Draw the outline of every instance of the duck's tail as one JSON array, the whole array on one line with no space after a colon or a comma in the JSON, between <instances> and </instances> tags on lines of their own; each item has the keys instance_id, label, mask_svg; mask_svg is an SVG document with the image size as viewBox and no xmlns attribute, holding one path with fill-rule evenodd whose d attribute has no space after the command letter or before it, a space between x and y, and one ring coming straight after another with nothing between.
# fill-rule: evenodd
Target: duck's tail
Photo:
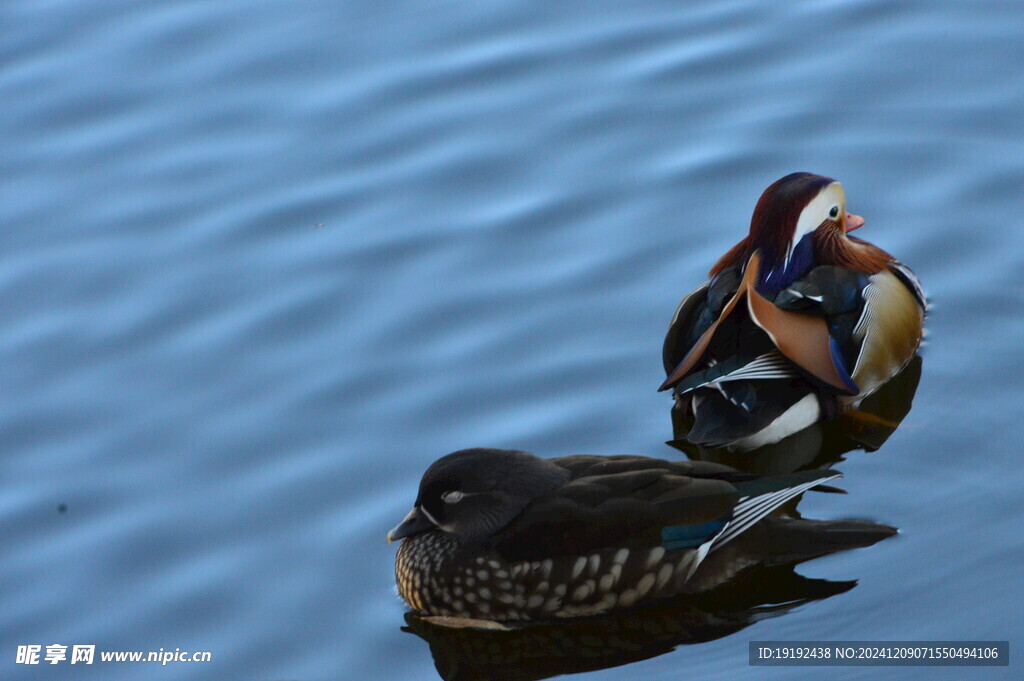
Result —
<instances>
[{"instance_id":1,"label":"duck's tail","mask_svg":"<svg viewBox=\"0 0 1024 681\"><path fill-rule=\"evenodd\" d=\"M763 531L759 538L763 544L764 553L770 564L784 564L797 563L841 551L869 546L898 533L898 528L868 521L852 520L817 520L786 518L768 518L762 523Z\"/></svg>"}]
</instances>

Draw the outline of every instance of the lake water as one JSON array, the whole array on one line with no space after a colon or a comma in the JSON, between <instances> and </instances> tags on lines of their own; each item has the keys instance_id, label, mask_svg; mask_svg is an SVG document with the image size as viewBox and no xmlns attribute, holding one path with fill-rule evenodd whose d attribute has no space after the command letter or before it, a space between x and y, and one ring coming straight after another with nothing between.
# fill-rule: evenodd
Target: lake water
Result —
<instances>
[{"instance_id":1,"label":"lake water","mask_svg":"<svg viewBox=\"0 0 1024 681\"><path fill-rule=\"evenodd\" d=\"M408 631L384 534L407 512L425 466L448 451L470 446L520 447L547 457L577 453L676 456L660 361L661 341L676 302L744 232L761 189L791 170L810 170L842 180L851 210L869 221L859 234L897 255L919 273L934 304L915 407L879 452L851 452L840 465L848 495L809 495L800 510L813 518L864 518L900 527L898 538L804 564L798 574L847 588L687 646L688 631L645 660L574 676L578 679L819 679L834 669L748 667L748 640L1010 640L1013 656L1022 631L1021 340L1024 336L1024 6L1014 2L435 2L51 2L6 3L0 10L0 320L0 604L0 676L6 679L438 679L429 644ZM211 651L209 663L15 664L17 645L56 643L116 651ZM842 679L1021 679L1020 662L1002 668L845 668Z\"/></svg>"}]
</instances>

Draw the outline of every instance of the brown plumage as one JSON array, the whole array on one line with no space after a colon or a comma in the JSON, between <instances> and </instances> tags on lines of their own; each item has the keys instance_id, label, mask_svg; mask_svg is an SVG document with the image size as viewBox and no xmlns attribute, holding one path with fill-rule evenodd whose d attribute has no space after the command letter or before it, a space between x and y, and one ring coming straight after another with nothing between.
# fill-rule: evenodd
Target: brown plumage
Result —
<instances>
[{"instance_id":1,"label":"brown plumage","mask_svg":"<svg viewBox=\"0 0 1024 681\"><path fill-rule=\"evenodd\" d=\"M835 471L816 470L762 478L707 462L677 462L634 456L574 456L543 460L521 451L474 449L448 454L425 471L413 509L388 535L388 541L403 540L395 559L398 594L417 612L447 617L520 622L597 615L677 595L710 590L751 565L799 561L876 542L895 533L891 527L856 521L819 522L769 517L772 512L809 490L837 491L824 484L839 477ZM711 571L701 569L704 564L716 565Z\"/></svg>"}]
</instances>

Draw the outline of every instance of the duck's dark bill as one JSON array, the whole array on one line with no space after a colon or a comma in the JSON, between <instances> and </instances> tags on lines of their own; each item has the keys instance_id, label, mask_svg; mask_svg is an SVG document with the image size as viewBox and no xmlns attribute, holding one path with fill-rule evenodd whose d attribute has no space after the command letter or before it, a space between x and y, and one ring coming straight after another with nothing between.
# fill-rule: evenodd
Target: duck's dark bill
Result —
<instances>
[{"instance_id":1,"label":"duck's dark bill","mask_svg":"<svg viewBox=\"0 0 1024 681\"><path fill-rule=\"evenodd\" d=\"M388 543L420 533L435 528L435 524L427 518L425 514L419 512L418 508L414 507L405 517L399 525L394 528L388 533L387 538Z\"/></svg>"}]
</instances>

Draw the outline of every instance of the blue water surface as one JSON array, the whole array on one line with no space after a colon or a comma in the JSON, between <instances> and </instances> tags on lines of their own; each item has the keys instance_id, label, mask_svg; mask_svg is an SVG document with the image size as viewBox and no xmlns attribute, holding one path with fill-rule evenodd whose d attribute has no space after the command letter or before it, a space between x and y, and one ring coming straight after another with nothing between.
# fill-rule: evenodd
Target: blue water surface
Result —
<instances>
[{"instance_id":1,"label":"blue water surface","mask_svg":"<svg viewBox=\"0 0 1024 681\"><path fill-rule=\"evenodd\" d=\"M681 456L663 444L672 434L660 362L660 344L675 304L744 233L759 192L779 176L802 169L841 179L851 210L869 221L859 233L915 268L933 301L923 375L913 411L880 452L851 454L841 467L848 496L817 495L800 506L812 518L858 517L899 526L902 534L879 545L814 561L799 569L810 577L859 581L857 587L735 634L577 679L831 679L830 669L748 667L748 640L1010 640L1014 652L1023 629L1021 451L1024 242L1024 7L1015 2L524 2L50 1L0 6L0 546L0 674L6 679L436 679L428 645L401 630L405 608L393 591L394 548L383 537L411 506L420 474L435 457L468 446L515 447L550 456L579 453ZM210 650L212 662L17 665L18 645L56 643L116 650ZM884 671L891 679L1021 678L1017 664L982 670L911 667ZM872 668L845 668L840 679L879 678Z\"/></svg>"}]
</instances>

